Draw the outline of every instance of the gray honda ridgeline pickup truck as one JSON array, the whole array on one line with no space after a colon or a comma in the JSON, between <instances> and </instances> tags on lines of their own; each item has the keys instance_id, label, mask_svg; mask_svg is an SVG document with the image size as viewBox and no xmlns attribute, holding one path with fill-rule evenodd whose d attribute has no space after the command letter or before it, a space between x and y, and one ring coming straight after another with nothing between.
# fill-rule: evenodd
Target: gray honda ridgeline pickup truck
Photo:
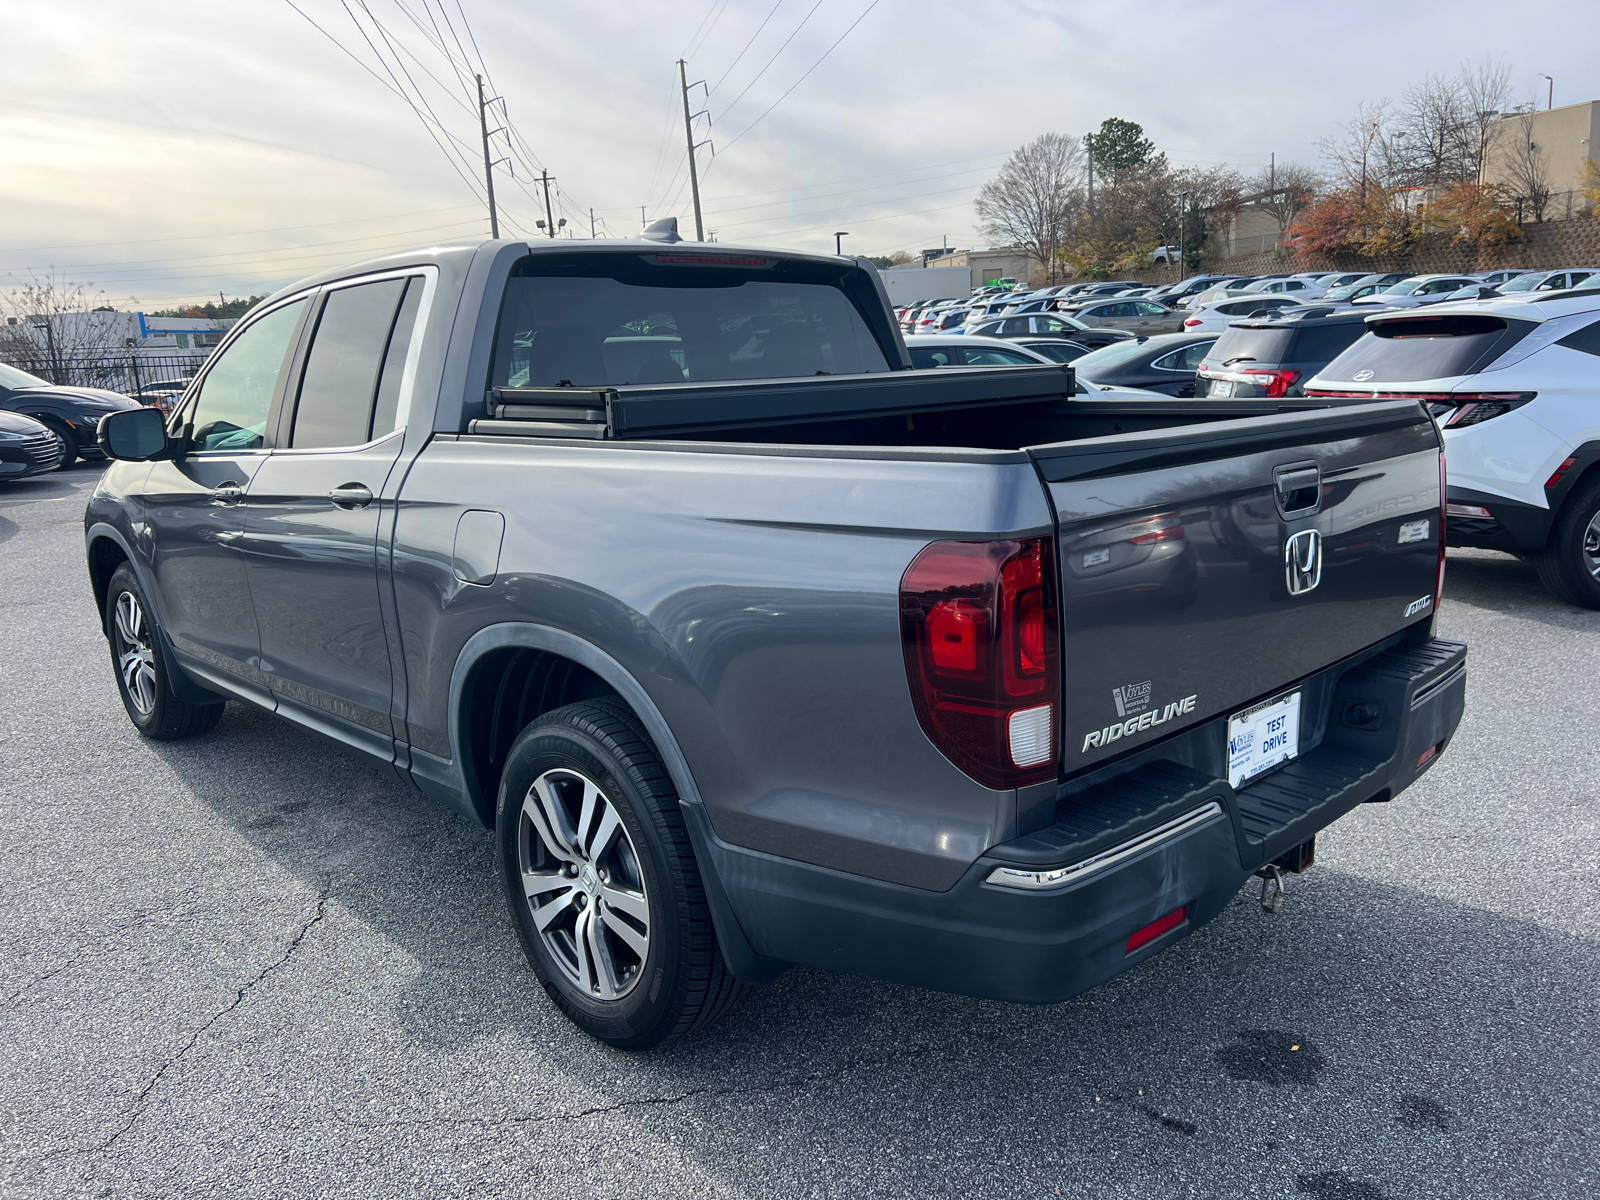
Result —
<instances>
[{"instance_id":1,"label":"gray honda ridgeline pickup truck","mask_svg":"<svg viewBox=\"0 0 1600 1200\"><path fill-rule=\"evenodd\" d=\"M168 419L152 408L107 415L98 436L113 461L86 511L87 562L127 713L143 735L164 740L211 730L229 699L256 705L390 766L402 780L493 829L515 930L552 1001L595 1037L630 1049L656 1045L716 1018L740 990L797 963L1011 1002L1060 1002L1144 961L1211 920L1255 872L1269 884L1310 864L1315 832L1360 803L1393 799L1444 750L1463 712L1465 646L1431 636L1443 569L1440 435L1418 402L1128 400L1075 391L1070 366L913 370L878 277L866 260L645 239L474 243L393 255L301 282L260 305L230 331Z\"/></svg>"}]
</instances>

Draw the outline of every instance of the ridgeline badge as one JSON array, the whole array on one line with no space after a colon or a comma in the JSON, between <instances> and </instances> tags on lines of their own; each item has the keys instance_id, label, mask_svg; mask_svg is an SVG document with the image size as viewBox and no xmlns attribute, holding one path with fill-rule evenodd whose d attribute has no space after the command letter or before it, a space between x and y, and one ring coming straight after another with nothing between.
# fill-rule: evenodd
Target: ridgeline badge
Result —
<instances>
[{"instance_id":1,"label":"ridgeline badge","mask_svg":"<svg viewBox=\"0 0 1600 1200\"><path fill-rule=\"evenodd\" d=\"M1191 695L1179 701L1170 702L1160 709L1148 709L1140 714L1129 716L1124 720L1086 734L1080 753L1085 753L1092 748L1102 748L1120 739L1165 723L1179 716L1191 713L1196 707L1197 695ZM1119 715L1123 715L1124 699L1118 699ZM1148 704L1149 693L1147 689L1140 708ZM1114 696L1127 690L1115 689ZM1139 685L1148 689L1149 684Z\"/></svg>"}]
</instances>

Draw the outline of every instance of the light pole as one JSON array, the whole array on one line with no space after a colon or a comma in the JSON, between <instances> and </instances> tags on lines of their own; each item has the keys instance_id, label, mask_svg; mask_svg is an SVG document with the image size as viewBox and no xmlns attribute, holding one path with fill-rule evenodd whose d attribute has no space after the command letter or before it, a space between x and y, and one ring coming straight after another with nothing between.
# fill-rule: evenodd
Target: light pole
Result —
<instances>
[{"instance_id":1,"label":"light pole","mask_svg":"<svg viewBox=\"0 0 1600 1200\"><path fill-rule=\"evenodd\" d=\"M58 385L62 383L60 366L53 337L53 327L47 318L32 325L36 329L41 329L46 333L47 345L47 354L51 364L51 370L55 378L51 381Z\"/></svg>"},{"instance_id":2,"label":"light pole","mask_svg":"<svg viewBox=\"0 0 1600 1200\"><path fill-rule=\"evenodd\" d=\"M1553 108L1553 77L1541 73L1540 77L1545 78L1549 83L1547 102L1547 111Z\"/></svg>"},{"instance_id":3,"label":"light pole","mask_svg":"<svg viewBox=\"0 0 1600 1200\"><path fill-rule=\"evenodd\" d=\"M842 251L841 240L843 236L848 236L848 231L839 231L834 233L836 241L836 255L842 255Z\"/></svg>"}]
</instances>

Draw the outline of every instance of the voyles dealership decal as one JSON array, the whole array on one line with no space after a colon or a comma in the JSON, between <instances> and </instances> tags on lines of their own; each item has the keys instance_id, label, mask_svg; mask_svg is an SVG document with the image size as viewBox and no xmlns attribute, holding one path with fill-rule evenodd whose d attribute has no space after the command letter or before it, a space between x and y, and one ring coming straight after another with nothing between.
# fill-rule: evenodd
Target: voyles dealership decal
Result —
<instances>
[{"instance_id":1,"label":"voyles dealership decal","mask_svg":"<svg viewBox=\"0 0 1600 1200\"><path fill-rule=\"evenodd\" d=\"M1080 753L1085 753L1092 748L1102 748L1122 738L1163 724L1177 717L1191 713L1196 708L1197 694L1169 703L1159 709L1150 709L1137 715L1086 734ZM1114 696L1120 714L1126 707L1125 696Z\"/></svg>"}]
</instances>

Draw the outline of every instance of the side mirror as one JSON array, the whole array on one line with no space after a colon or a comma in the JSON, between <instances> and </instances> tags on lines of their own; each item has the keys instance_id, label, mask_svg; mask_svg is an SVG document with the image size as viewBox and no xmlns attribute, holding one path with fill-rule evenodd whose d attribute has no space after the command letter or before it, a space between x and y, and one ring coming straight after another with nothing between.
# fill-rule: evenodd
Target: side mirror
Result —
<instances>
[{"instance_id":1,"label":"side mirror","mask_svg":"<svg viewBox=\"0 0 1600 1200\"><path fill-rule=\"evenodd\" d=\"M164 415L156 408L142 407L110 413L100 419L97 432L97 444L110 458L127 461L149 461L168 456L171 444L166 433Z\"/></svg>"}]
</instances>

